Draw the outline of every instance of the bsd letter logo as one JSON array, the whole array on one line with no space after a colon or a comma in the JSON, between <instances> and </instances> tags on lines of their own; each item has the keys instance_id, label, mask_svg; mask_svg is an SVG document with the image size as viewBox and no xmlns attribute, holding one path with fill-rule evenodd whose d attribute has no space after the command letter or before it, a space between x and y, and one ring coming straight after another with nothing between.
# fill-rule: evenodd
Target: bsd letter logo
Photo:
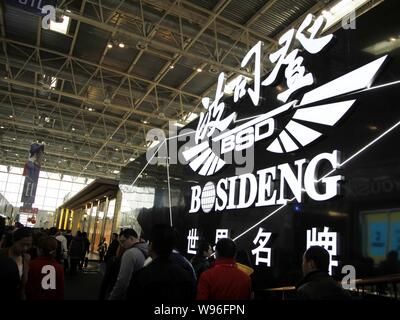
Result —
<instances>
[{"instance_id":1,"label":"bsd letter logo","mask_svg":"<svg viewBox=\"0 0 400 320\"><path fill-rule=\"evenodd\" d=\"M53 265L46 265L42 267L41 273L45 275L42 280L41 285L44 290L52 289L56 289L56 271Z\"/></svg>"}]
</instances>

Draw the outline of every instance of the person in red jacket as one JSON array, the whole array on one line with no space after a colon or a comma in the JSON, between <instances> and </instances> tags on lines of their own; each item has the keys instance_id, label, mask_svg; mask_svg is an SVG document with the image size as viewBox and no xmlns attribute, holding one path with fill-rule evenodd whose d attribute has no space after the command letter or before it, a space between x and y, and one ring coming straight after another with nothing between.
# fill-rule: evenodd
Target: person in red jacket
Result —
<instances>
[{"instance_id":1,"label":"person in red jacket","mask_svg":"<svg viewBox=\"0 0 400 320\"><path fill-rule=\"evenodd\" d=\"M62 266L54 258L57 248L57 240L53 237L46 237L41 240L39 247L41 255L36 259L31 261L29 266L28 281L26 285L26 294L27 300L60 300L64 299L64 271Z\"/></svg>"},{"instance_id":2,"label":"person in red jacket","mask_svg":"<svg viewBox=\"0 0 400 320\"><path fill-rule=\"evenodd\" d=\"M216 245L216 260L213 267L202 273L200 277L197 289L197 300L245 300L250 299L252 295L251 280L249 276L238 268L235 260L236 246L233 240L226 238L218 241Z\"/></svg>"}]
</instances>

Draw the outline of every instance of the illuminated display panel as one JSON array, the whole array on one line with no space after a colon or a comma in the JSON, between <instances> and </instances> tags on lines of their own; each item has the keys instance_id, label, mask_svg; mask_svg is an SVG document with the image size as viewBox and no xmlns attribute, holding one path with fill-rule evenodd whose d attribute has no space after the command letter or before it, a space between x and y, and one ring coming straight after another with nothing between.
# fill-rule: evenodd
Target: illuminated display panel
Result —
<instances>
[{"instance_id":1,"label":"illuminated display panel","mask_svg":"<svg viewBox=\"0 0 400 320\"><path fill-rule=\"evenodd\" d=\"M371 215L368 221L364 220L367 211L400 208L400 171L398 167L400 156L398 145L400 130L400 52L396 49L372 53L368 48L398 32L400 24L396 14L400 8L400 3L384 2L357 19L356 29L338 30L327 47L318 54L301 52L307 71L314 76L314 84L296 91L286 103L277 97L286 86L261 86L259 105L255 106L257 99L247 93L234 103L234 96L224 97L226 115L222 119L236 112L235 125L226 128L229 135L211 136L208 141L219 139L226 151L248 141L234 130L240 126L259 137L242 150L235 151L232 159L241 160L254 149L254 165L244 170L248 163L236 164L221 163L203 142L197 144L197 149L190 152L183 137L176 142L172 139L165 143L171 151L175 142L178 150L185 151L187 164L170 164L168 173L165 165L148 165L144 156L130 163L121 172L121 191L131 188L132 183L141 188L155 187L153 207L135 208L135 218L146 234L155 222L173 223L180 235L178 249L188 257L192 257L197 241L204 239L214 244L216 238L227 234L234 239L239 249L245 250L252 260L256 289L295 284L301 278L301 260L308 243L324 243L332 248L331 264L333 276L340 276L342 265L353 264L363 275L362 262L367 258L386 254L365 237L366 231L387 230L386 245L390 249L398 246L398 223L396 219L389 224L382 224ZM376 67L368 80L365 76L353 78L354 72L372 63ZM264 196L273 199L275 192L276 200L266 205L260 206L260 185L266 189ZM336 79L351 74L339 89L332 85ZM262 117L265 113L279 111L273 123ZM201 116L182 130L196 131ZM320 160L306 177L306 169L314 158ZM293 98L307 105L307 108L296 108L296 104L290 104ZM257 118L251 130L242 125ZM334 183L325 184L323 179L336 177ZM329 197L318 199L318 195L326 193L330 187ZM376 267L381 260L377 258L374 262ZM261 75L262 82L268 75Z\"/></svg>"},{"instance_id":2,"label":"illuminated display panel","mask_svg":"<svg viewBox=\"0 0 400 320\"><path fill-rule=\"evenodd\" d=\"M377 264L382 262L390 251L397 251L400 255L400 209L394 209L392 210L381 210L366 212L362 212L363 224L363 250L365 255L371 257L374 261Z\"/></svg>"}]
</instances>

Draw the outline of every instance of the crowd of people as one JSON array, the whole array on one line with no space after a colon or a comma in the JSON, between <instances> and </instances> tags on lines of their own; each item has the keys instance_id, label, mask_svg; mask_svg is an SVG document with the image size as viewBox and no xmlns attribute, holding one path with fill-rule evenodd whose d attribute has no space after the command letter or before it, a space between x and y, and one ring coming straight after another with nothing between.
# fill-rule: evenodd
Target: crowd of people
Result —
<instances>
[{"instance_id":1,"label":"crowd of people","mask_svg":"<svg viewBox=\"0 0 400 320\"><path fill-rule=\"evenodd\" d=\"M148 241L142 240L134 229L125 229L119 234L114 233L109 246L103 238L98 247L103 276L99 294L99 300L140 300L163 301L224 300L247 300L253 298L252 282L251 277L253 270L246 252L237 248L235 242L229 238L218 240L214 253L210 244L203 241L199 243L197 253L190 261L176 250L177 232L169 225L154 225ZM63 232L53 227L47 230L33 229L17 225L16 227L3 227L0 236L1 241L0 260L0 299L53 300L62 300L64 296L64 275L68 272L73 278L85 265L90 245L86 232L79 232L73 237L69 231ZM296 287L297 299L350 299L350 294L328 275L330 257L328 251L321 247L315 246L308 249L303 256L303 278Z\"/></svg>"}]
</instances>

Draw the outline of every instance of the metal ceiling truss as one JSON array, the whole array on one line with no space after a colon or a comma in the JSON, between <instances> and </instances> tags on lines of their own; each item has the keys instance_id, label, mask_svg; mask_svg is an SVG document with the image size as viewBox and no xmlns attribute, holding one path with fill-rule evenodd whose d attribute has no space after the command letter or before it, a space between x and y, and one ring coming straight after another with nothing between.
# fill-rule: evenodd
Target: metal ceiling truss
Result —
<instances>
[{"instance_id":1,"label":"metal ceiling truss","mask_svg":"<svg viewBox=\"0 0 400 320\"><path fill-rule=\"evenodd\" d=\"M12 134L21 134L21 129L42 139L55 142L48 147L47 153L56 158L64 157L77 162L77 167L71 167L69 172L80 175L116 177L111 172L123 166L132 154L145 151L145 130L157 127L167 128L168 121L178 121L199 108L201 98L210 94L214 89L218 73L251 75L251 70L240 69L240 63L246 51L257 41L261 40L267 43L266 50L272 50L276 45L277 41L250 28L277 0L270 0L243 25L233 22L220 15L233 0L220 0L211 11L187 1L181 0L158 1L154 0L120 1L113 7L108 1L84 0L79 2L79 11L71 7L76 1L63 1L62 9L71 9L63 13L77 22L73 35L69 35L71 43L67 53L43 47L41 24L39 16L38 21L36 46L6 37L2 6L0 4L0 14L2 51L0 55L0 66L5 65L5 74L1 75L0 81L7 85L0 90L0 102L2 109L11 112L12 118L0 119L0 123L7 127L6 132ZM83 25L108 33L108 37L98 61L90 61L79 56L76 51L76 45ZM107 45L117 37L123 37L127 44L138 49L126 70L111 67L104 61L110 50ZM158 73L150 79L135 73L135 68L141 60L152 55L164 62ZM213 79L213 84L203 92L194 93L189 87L199 74L197 68L205 69L211 70L206 74ZM163 79L178 65L192 70L178 86L167 85ZM50 117L55 116L57 123L54 128L38 128L32 125L32 119L45 109ZM44 90L40 82L43 74L59 79L56 88ZM3 136L0 146L22 150L23 146L5 141ZM74 154L64 153L55 147L59 144L68 143L68 148L74 149ZM119 161L111 160L113 152L121 153ZM58 167L47 163L47 168L59 172ZM105 170L97 169L95 164L104 164ZM316 11L322 4L318 4L311 10ZM110 102L106 102L104 98L108 93ZM10 50L19 54L9 56Z\"/></svg>"}]
</instances>

